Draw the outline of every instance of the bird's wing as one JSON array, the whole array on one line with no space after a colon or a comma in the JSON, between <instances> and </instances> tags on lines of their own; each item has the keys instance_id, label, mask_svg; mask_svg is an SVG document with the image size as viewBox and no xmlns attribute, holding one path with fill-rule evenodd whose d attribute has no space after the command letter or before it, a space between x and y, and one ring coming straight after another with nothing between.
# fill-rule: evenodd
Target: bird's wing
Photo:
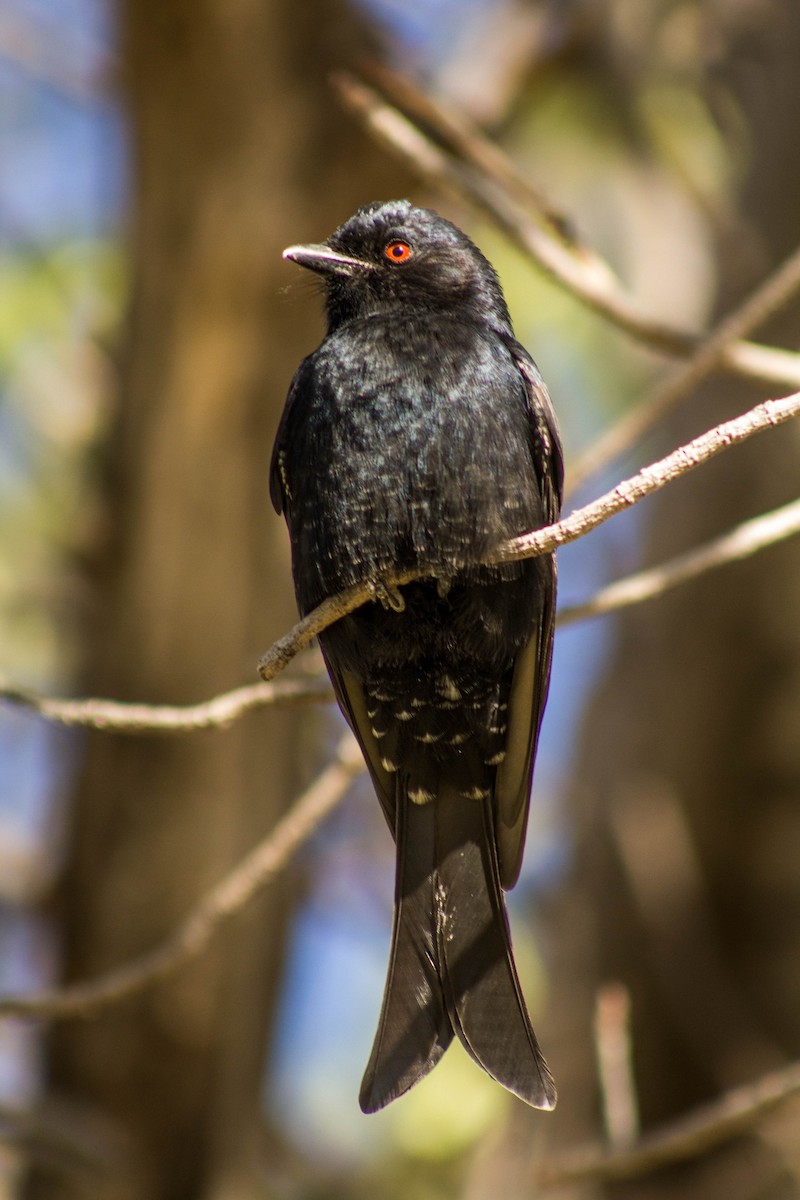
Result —
<instances>
[{"instance_id":1,"label":"bird's wing","mask_svg":"<svg viewBox=\"0 0 800 1200\"><path fill-rule=\"evenodd\" d=\"M518 878L524 846L532 777L539 733L549 686L555 619L556 585L556 562L551 554L538 559L541 602L538 622L530 640L517 656L513 672L508 705L508 727L505 758L498 768L495 787L495 812L497 849L501 881L505 889L512 887ZM563 491L563 460L557 422L547 390L534 362L522 347L514 342L511 352L525 385L531 429L531 453L542 500L544 524L558 521Z\"/></svg>"},{"instance_id":2,"label":"bird's wing","mask_svg":"<svg viewBox=\"0 0 800 1200\"><path fill-rule=\"evenodd\" d=\"M338 702L360 746L380 801L393 835L395 831L395 819L394 780L382 766L378 742L373 734L362 683L351 673L336 668L325 651L323 636L321 647ZM292 381L273 447L269 475L270 498L277 513L288 513L292 502L291 486L286 471L286 445L291 442L293 424L297 417L298 407L302 409L302 391L307 386L312 361L308 357L301 364Z\"/></svg>"},{"instance_id":3,"label":"bird's wing","mask_svg":"<svg viewBox=\"0 0 800 1200\"><path fill-rule=\"evenodd\" d=\"M529 642L518 654L514 667L508 703L508 726L505 757L498 768L494 791L497 851L501 883L506 890L514 886L519 875L524 847L532 776L540 727L548 691L552 651L555 609L555 561L549 560L551 578L547 585L538 623Z\"/></svg>"},{"instance_id":4,"label":"bird's wing","mask_svg":"<svg viewBox=\"0 0 800 1200\"><path fill-rule=\"evenodd\" d=\"M510 347L510 352L524 383L527 399L528 415L531 428L531 452L543 503L545 523L550 524L558 521L563 497L563 482L564 476L563 459L558 422L546 386L534 361L525 349L515 341Z\"/></svg>"},{"instance_id":5,"label":"bird's wing","mask_svg":"<svg viewBox=\"0 0 800 1200\"><path fill-rule=\"evenodd\" d=\"M276 434L272 452L269 474L269 487L272 504L278 514L287 513L291 499L291 492L285 468L285 447L290 437L292 424L296 418L298 396L307 380L310 368L310 358L306 358L300 365L290 385L280 422Z\"/></svg>"},{"instance_id":6,"label":"bird's wing","mask_svg":"<svg viewBox=\"0 0 800 1200\"><path fill-rule=\"evenodd\" d=\"M320 639L321 649L338 702L360 746L388 823L394 836L395 830L395 783L393 777L382 765L378 739L374 736L363 686L355 675L334 665L325 649L324 634ZM269 476L270 496L276 511L290 516L292 505L291 481L288 477L286 467L286 447L292 444L296 423L304 417L304 394L308 388L313 387L314 355L303 360L292 381L273 447Z\"/></svg>"},{"instance_id":7,"label":"bird's wing","mask_svg":"<svg viewBox=\"0 0 800 1200\"><path fill-rule=\"evenodd\" d=\"M322 650L328 672L339 704L360 746L377 795L393 836L396 831L396 817L395 782L392 774L383 767L378 740L372 733L372 723L369 713L363 685L352 672L336 668L325 653L323 645Z\"/></svg>"}]
</instances>

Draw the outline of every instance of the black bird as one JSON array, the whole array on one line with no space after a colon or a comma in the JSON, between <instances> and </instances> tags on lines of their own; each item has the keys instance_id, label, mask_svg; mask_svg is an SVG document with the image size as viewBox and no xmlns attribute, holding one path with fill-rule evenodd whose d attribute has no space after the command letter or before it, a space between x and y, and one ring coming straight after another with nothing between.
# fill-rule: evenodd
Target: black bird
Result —
<instances>
[{"instance_id":1,"label":"black bird","mask_svg":"<svg viewBox=\"0 0 800 1200\"><path fill-rule=\"evenodd\" d=\"M564 475L557 425L545 385L532 358L516 341L496 271L464 233L435 213L398 201L363 206L322 245L292 245L283 256L321 275L326 286L327 334L319 348L302 362L291 386L273 452L270 483L273 503L289 524L297 604L304 615L325 598L357 583L372 583L375 599L323 632L319 641L340 704L360 745L397 848L395 911L388 975L379 1025L359 1097L364 1112L376 1111L409 1089L437 1063L455 1033L471 1056L497 1081L534 1107L549 1109L555 1105L555 1087L530 1024L513 958L503 892L517 881L523 851L533 764L550 675L557 571L552 555L496 566L480 564L502 540L558 520ZM423 569L425 578L401 588L391 586L392 572Z\"/></svg>"}]
</instances>

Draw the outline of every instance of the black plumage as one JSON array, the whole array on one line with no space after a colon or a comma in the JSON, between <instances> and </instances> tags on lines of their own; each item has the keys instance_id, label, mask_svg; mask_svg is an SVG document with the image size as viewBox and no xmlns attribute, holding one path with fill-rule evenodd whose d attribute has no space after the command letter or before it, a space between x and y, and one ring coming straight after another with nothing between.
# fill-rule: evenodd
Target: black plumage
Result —
<instances>
[{"instance_id":1,"label":"black plumage","mask_svg":"<svg viewBox=\"0 0 800 1200\"><path fill-rule=\"evenodd\" d=\"M410 1088L436 1064L455 1033L473 1058L503 1085L535 1107L552 1108L556 1092L527 1015L513 959L503 892L517 880L524 843L533 762L549 682L557 573L553 555L488 568L480 563L500 541L559 518L563 465L556 423L545 386L532 359L515 340L502 290L492 266L460 230L434 213L401 201L363 207L322 245L289 247L284 256L324 277L329 331L320 347L301 364L290 390L273 453L270 495L289 523L297 601L303 614L349 585L370 580L377 598L323 632L319 641L341 706L358 740L397 847L395 915L387 983L377 1034L361 1090L361 1108L374 1112ZM426 578L399 589L384 585L393 572L421 567Z\"/></svg>"}]
</instances>

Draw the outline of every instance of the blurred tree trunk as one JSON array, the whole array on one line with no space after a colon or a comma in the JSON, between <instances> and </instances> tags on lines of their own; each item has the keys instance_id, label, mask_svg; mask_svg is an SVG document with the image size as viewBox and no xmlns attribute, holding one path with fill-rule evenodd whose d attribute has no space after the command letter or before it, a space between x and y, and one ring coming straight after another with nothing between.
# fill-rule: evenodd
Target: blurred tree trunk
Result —
<instances>
[{"instance_id":1,"label":"blurred tree trunk","mask_svg":"<svg viewBox=\"0 0 800 1200\"><path fill-rule=\"evenodd\" d=\"M599 1109L591 1040L595 992L606 980L622 980L632 995L634 1053L643 1123L652 1126L800 1054L800 620L800 559L796 542L788 542L620 616L615 660L587 715L573 799L577 841L572 890L556 916L555 941L561 946L553 980L555 1043L550 1052L563 1099L552 1130L560 1147L599 1135ZM727 311L800 240L800 158L796 152L796 115L800 108L800 8L785 4L757 10L717 66L716 84L730 87L749 126L750 165L739 205L753 236L724 243L720 311ZM796 498L800 476L800 432L794 424L749 443L660 494L648 509L648 559L655 563L727 530L739 521ZM797 1111L783 1132L780 1121L701 1161L611 1190L643 1197L770 1198L800 1196ZM664 450L753 404L759 393L738 380L717 380L669 424ZM796 305L758 332L760 338L792 347L800 343L800 308ZM716 13L725 31L724 9Z\"/></svg>"},{"instance_id":2,"label":"blurred tree trunk","mask_svg":"<svg viewBox=\"0 0 800 1200\"><path fill-rule=\"evenodd\" d=\"M329 70L361 46L362 32L341 5L298 5L287 0L128 0L123 5L123 77L133 141L132 296L107 489L108 539L97 564L96 621L87 638L88 686L92 693L156 702L191 702L253 678L259 654L295 620L284 529L268 507L267 476L271 440L293 368L312 345L319 319L308 293L285 295L280 249L292 240L322 238L357 205L396 188L398 182L336 107L326 84ZM260 1110L263 1056L280 980L289 891L282 881L232 926L208 954L172 979L90 1021L58 1025L49 1042L50 1100L64 1098L72 1115L104 1119L125 1150L102 1178L33 1171L27 1194L35 1200L159 1200L257 1194ZM66 978L90 979L157 945L208 888L273 825L297 790L292 721L285 713L267 712L221 732L162 738L91 736L75 803L72 843L62 895Z\"/></svg>"}]
</instances>

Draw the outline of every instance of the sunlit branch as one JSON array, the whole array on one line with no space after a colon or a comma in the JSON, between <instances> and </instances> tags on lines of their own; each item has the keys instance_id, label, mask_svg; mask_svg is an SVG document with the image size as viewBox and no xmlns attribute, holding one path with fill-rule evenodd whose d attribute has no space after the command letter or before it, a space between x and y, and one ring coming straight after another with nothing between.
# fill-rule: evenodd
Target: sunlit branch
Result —
<instances>
[{"instance_id":1,"label":"sunlit branch","mask_svg":"<svg viewBox=\"0 0 800 1200\"><path fill-rule=\"evenodd\" d=\"M782 424L800 413L800 392L783 398L765 401L741 416L721 424L624 481L598 499L577 510L558 523L503 543L486 561L494 563L538 556L584 536L605 521L709 460L725 449L745 441L759 431ZM264 680L272 679L302 649L317 635L335 621L370 600L374 593L374 584L356 586L323 602L269 650L258 665ZM429 574L423 569L387 577L383 582L386 586L400 586Z\"/></svg>"},{"instance_id":2,"label":"sunlit branch","mask_svg":"<svg viewBox=\"0 0 800 1200\"><path fill-rule=\"evenodd\" d=\"M729 346L760 325L774 312L784 305L800 289L800 249L797 249L773 272L702 341L686 362L673 370L643 401L632 408L570 465L569 480L570 488L574 489L627 451L674 408L688 394L720 365Z\"/></svg>"},{"instance_id":3,"label":"sunlit branch","mask_svg":"<svg viewBox=\"0 0 800 1200\"><path fill-rule=\"evenodd\" d=\"M409 77L378 61L370 61L363 66L364 77L405 116L438 145L508 192L528 209L536 219L588 265L607 273L614 286L619 287L619 281L605 262L580 236L568 214L557 208L545 192L520 172L516 164L496 142L485 136L479 127L461 110L427 93ZM349 76L336 76L335 85L341 85L346 95L348 86L357 82Z\"/></svg>"},{"instance_id":4,"label":"sunlit branch","mask_svg":"<svg viewBox=\"0 0 800 1200\"><path fill-rule=\"evenodd\" d=\"M227 724L253 708L281 703L323 702L333 697L326 681L319 677L245 686L193 706L154 706L97 699L74 700L49 698L0 680L0 698L62 723L130 733L152 732L185 732ZM581 536L611 516L726 448L769 426L789 419L800 411L799 395L766 402L743 416L718 427L647 468L591 504L576 511L558 525L529 534L506 545L502 557L524 557L546 551ZM559 624L567 624L648 600L710 569L742 558L800 531L800 500L747 522L705 546L606 587L585 603L561 607ZM370 587L356 587L323 603L277 642L262 660L261 671L270 680L327 625L373 597ZM400 584L419 577L412 571L389 582Z\"/></svg>"},{"instance_id":5,"label":"sunlit branch","mask_svg":"<svg viewBox=\"0 0 800 1200\"><path fill-rule=\"evenodd\" d=\"M27 709L56 723L134 734L149 732L179 733L226 726L254 708L330 702L335 697L326 676L312 677L247 685L192 706L166 706L98 699L51 698L0 679L0 699ZM800 500L744 522L725 535L659 565L606 585L585 602L560 605L556 622L561 626L596 617L660 597L668 591L711 570L746 558L763 549L800 532Z\"/></svg>"},{"instance_id":6,"label":"sunlit branch","mask_svg":"<svg viewBox=\"0 0 800 1200\"><path fill-rule=\"evenodd\" d=\"M399 89L393 89L389 103L378 90L342 72L332 80L344 103L379 142L401 157L418 175L460 200L467 199L494 222L549 277L589 307L650 348L683 357L694 353L704 340L702 335L682 330L649 316L623 288L609 266L593 251L553 232L554 216L550 208L541 205L535 220L520 210L520 198L487 171L484 149L468 163L455 158L404 113ZM739 374L774 384L795 387L800 383L800 355L777 348L738 341L726 345L718 364ZM391 88L383 78L380 90L388 92ZM429 115L425 129L430 130L432 123ZM426 98L435 112L435 103Z\"/></svg>"},{"instance_id":7,"label":"sunlit branch","mask_svg":"<svg viewBox=\"0 0 800 1200\"><path fill-rule=\"evenodd\" d=\"M202 901L173 937L152 953L92 983L85 983L27 998L0 999L0 1015L75 1016L92 1012L99 1006L131 994L202 951L219 924L235 912L278 871L344 791L351 777L363 767L350 739L340 750L340 756L273 832L243 863ZM543 554L582 536L606 520L698 466L726 448L739 443L762 430L779 425L800 413L800 393L760 404L742 416L718 426L622 483L610 492L556 524L512 540L500 547L490 561L509 561ZM373 597L375 587L359 586L324 602L270 648L259 667L267 680L277 673L324 628ZM408 572L382 581L395 587L424 576L424 571Z\"/></svg>"},{"instance_id":8,"label":"sunlit branch","mask_svg":"<svg viewBox=\"0 0 800 1200\"><path fill-rule=\"evenodd\" d=\"M800 533L800 499L780 508L744 522L728 533L700 547L650 569L635 574L606 586L584 603L561 606L558 618L560 624L567 624L602 615L661 596L673 588L718 567L743 559L770 545Z\"/></svg>"},{"instance_id":9,"label":"sunlit branch","mask_svg":"<svg viewBox=\"0 0 800 1200\"><path fill-rule=\"evenodd\" d=\"M542 554L578 539L610 518L708 461L719 453L748 439L756 433L781 424L800 414L800 392L778 399L765 401L742 415L717 426L628 478L596 500L575 511L557 524L512 539L499 548L489 561L508 561Z\"/></svg>"}]
</instances>

